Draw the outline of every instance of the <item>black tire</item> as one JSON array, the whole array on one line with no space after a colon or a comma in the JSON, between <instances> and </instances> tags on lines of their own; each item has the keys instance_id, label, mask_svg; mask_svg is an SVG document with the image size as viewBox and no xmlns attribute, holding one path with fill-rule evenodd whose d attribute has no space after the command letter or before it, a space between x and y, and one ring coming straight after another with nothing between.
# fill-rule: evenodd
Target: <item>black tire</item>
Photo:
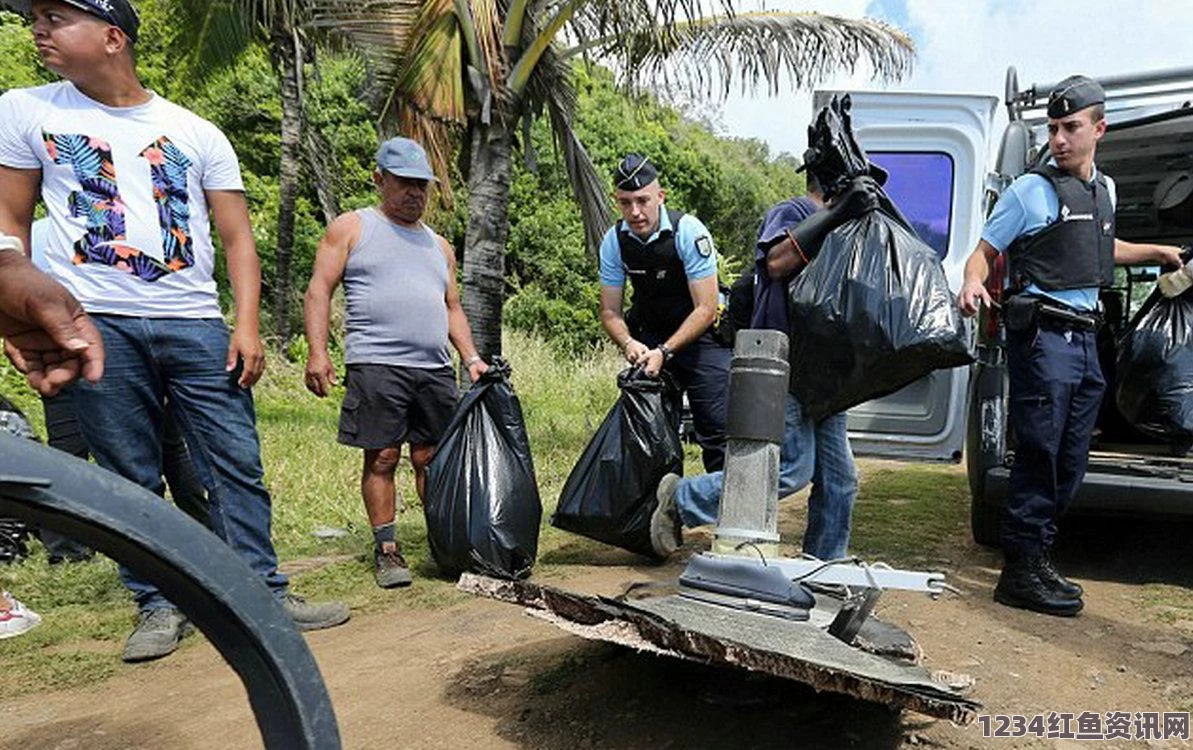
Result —
<instances>
[{"instance_id":1,"label":"black tire","mask_svg":"<svg viewBox=\"0 0 1193 750\"><path fill-rule=\"evenodd\" d=\"M999 527L1000 523L1000 508L991 503L986 502L979 497L972 497L970 511L972 536L978 544L989 547L998 547L1000 543Z\"/></svg>"},{"instance_id":2,"label":"black tire","mask_svg":"<svg viewBox=\"0 0 1193 750\"><path fill-rule=\"evenodd\" d=\"M1001 498L991 499L988 486L990 470L1003 464L1006 448L1006 408L999 408L1000 402L1004 405L1007 387L1005 367L1002 363L1000 348L996 345L987 345L980 348L979 362L971 367L967 409L967 425L965 455L970 493L970 512L972 536L977 543L986 546L997 546L999 542L1000 509Z\"/></svg>"},{"instance_id":3,"label":"black tire","mask_svg":"<svg viewBox=\"0 0 1193 750\"><path fill-rule=\"evenodd\" d=\"M217 536L155 495L111 473L30 440L0 433L0 516L14 516L32 525L60 532L106 554L148 578L200 629L239 675L245 687L266 747L307 750L337 750L341 745L335 714L316 662L301 635L257 575Z\"/></svg>"}]
</instances>

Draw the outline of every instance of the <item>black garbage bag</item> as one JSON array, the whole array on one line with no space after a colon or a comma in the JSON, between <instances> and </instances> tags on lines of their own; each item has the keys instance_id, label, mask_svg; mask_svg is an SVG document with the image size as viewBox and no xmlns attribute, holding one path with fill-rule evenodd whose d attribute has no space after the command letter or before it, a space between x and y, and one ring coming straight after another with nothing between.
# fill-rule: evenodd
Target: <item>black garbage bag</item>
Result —
<instances>
[{"instance_id":1,"label":"black garbage bag","mask_svg":"<svg viewBox=\"0 0 1193 750\"><path fill-rule=\"evenodd\" d=\"M852 135L848 96L833 99L819 114L809 130L809 146L804 165L839 202L828 214L838 213L843 221L806 250L813 259L789 284L791 390L811 418L819 420L869 400L892 393L935 370L965 365L973 361L963 323L936 252L921 240L881 186L887 175L867 158ZM873 200L854 202L851 187L865 182ZM844 212L839 209L856 205L859 210Z\"/></svg>"},{"instance_id":2,"label":"black garbage bag","mask_svg":"<svg viewBox=\"0 0 1193 750\"><path fill-rule=\"evenodd\" d=\"M935 370L965 365L973 361L963 323L936 253L903 224L880 208L843 224L826 237L816 258L789 285L791 329L791 390L811 418L819 420L869 400L892 393Z\"/></svg>"},{"instance_id":3,"label":"black garbage bag","mask_svg":"<svg viewBox=\"0 0 1193 750\"><path fill-rule=\"evenodd\" d=\"M800 170L805 170L814 177L821 187L825 196L830 198L843 192L854 178L865 176L871 177L880 185L885 183L888 177L886 170L870 161L866 153L857 142L852 133L850 96L846 94L841 96L833 96L829 104L821 109L808 129L808 145Z\"/></svg>"},{"instance_id":4,"label":"black garbage bag","mask_svg":"<svg viewBox=\"0 0 1193 750\"><path fill-rule=\"evenodd\" d=\"M470 389L460 403L427 471L425 511L431 553L442 572L453 577L467 571L505 578L522 578L528 576L536 558L542 508L520 402L509 381L510 366L496 357L491 367Z\"/></svg>"},{"instance_id":5,"label":"black garbage bag","mask_svg":"<svg viewBox=\"0 0 1193 750\"><path fill-rule=\"evenodd\" d=\"M1156 289L1136 314L1120 340L1116 369L1117 382L1116 401L1120 411L1130 424L1145 434L1186 448L1193 443L1193 291L1174 298L1166 298Z\"/></svg>"},{"instance_id":6,"label":"black garbage bag","mask_svg":"<svg viewBox=\"0 0 1193 750\"><path fill-rule=\"evenodd\" d=\"M645 376L639 367L624 370L617 378L621 395L593 437L567 479L551 522L556 527L647 556L655 556L650 541L650 518L657 506L656 489L661 479L669 472L682 473L683 453L678 434L680 404L670 377L665 372L655 379Z\"/></svg>"}]
</instances>

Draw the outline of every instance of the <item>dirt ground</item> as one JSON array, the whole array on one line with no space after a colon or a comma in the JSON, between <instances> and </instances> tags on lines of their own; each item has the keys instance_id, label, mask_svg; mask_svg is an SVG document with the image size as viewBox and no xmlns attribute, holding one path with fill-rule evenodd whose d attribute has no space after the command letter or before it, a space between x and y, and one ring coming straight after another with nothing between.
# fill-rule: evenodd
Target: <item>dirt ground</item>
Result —
<instances>
[{"instance_id":1,"label":"dirt ground","mask_svg":"<svg viewBox=\"0 0 1193 750\"><path fill-rule=\"evenodd\" d=\"M1063 747L1091 746L1069 740L984 738L978 722L965 728L772 679L695 665L578 639L524 614L518 607L486 600L469 600L443 609L360 615L344 627L308 636L335 703L345 747L456 748L716 748ZM887 593L878 614L912 632L923 650L925 667L969 674L976 682L969 694L985 704L984 714L1034 714L1124 711L1189 711L1193 706L1193 627L1186 608L1167 606L1155 591L1190 589L1193 578L1190 524L1101 521L1070 525L1056 556L1062 569L1086 585L1086 610L1076 619L1052 618L997 606L990 597L1000 563L997 554L959 538L941 566L965 595L933 601L915 593ZM212 648L205 644L93 687L0 700L0 747L13 749L238 748L261 747L241 684ZM566 566L563 579L538 578L576 591L615 594L629 581L678 576L681 560L662 568L642 567L629 555L598 566ZM1116 740L1094 743L1093 747L1182 746L1179 742L1132 743ZM701 532L689 537L687 553L706 547L709 537Z\"/></svg>"}]
</instances>

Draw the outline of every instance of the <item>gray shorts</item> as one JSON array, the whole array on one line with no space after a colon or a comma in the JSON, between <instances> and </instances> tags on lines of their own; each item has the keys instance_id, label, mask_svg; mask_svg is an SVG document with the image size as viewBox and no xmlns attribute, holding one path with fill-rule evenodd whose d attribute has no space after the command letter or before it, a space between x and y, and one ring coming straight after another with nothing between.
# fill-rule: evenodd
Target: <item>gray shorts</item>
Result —
<instances>
[{"instance_id":1,"label":"gray shorts","mask_svg":"<svg viewBox=\"0 0 1193 750\"><path fill-rule=\"evenodd\" d=\"M404 442L416 445L437 445L450 422L458 401L458 391L452 367L430 369L388 365L354 364L347 367L346 390L339 421L338 443L370 450L401 446Z\"/></svg>"}]
</instances>

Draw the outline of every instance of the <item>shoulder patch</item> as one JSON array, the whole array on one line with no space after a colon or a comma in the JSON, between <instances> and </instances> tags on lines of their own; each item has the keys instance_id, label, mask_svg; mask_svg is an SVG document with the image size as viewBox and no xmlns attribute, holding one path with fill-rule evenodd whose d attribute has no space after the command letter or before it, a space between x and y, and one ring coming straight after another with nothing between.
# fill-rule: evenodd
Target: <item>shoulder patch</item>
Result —
<instances>
[{"instance_id":1,"label":"shoulder patch","mask_svg":"<svg viewBox=\"0 0 1193 750\"><path fill-rule=\"evenodd\" d=\"M709 235L704 235L695 239L695 245L700 255L706 258L711 256L714 251L714 244L712 239Z\"/></svg>"}]
</instances>

